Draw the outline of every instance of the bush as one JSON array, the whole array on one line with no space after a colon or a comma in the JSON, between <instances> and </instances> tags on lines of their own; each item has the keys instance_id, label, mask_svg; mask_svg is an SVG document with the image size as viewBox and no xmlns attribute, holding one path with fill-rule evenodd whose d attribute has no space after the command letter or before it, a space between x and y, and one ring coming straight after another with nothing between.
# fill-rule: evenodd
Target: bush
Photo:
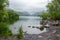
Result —
<instances>
[{"instance_id":1,"label":"bush","mask_svg":"<svg viewBox=\"0 0 60 40\"><path fill-rule=\"evenodd\" d=\"M50 14L48 13L44 13L44 12L38 15L39 16L43 19L45 20L49 18Z\"/></svg>"},{"instance_id":2,"label":"bush","mask_svg":"<svg viewBox=\"0 0 60 40\"><path fill-rule=\"evenodd\" d=\"M58 12L52 12L54 13L50 13L50 18L54 20L60 20L60 13Z\"/></svg>"},{"instance_id":3,"label":"bush","mask_svg":"<svg viewBox=\"0 0 60 40\"><path fill-rule=\"evenodd\" d=\"M17 14L18 13L12 10L8 10L8 11L9 23L13 23L19 19L19 15Z\"/></svg>"},{"instance_id":4,"label":"bush","mask_svg":"<svg viewBox=\"0 0 60 40\"><path fill-rule=\"evenodd\" d=\"M54 12L50 13L42 13L38 15L41 17L43 17L41 18L45 20L49 18L53 20L60 20L60 12Z\"/></svg>"},{"instance_id":5,"label":"bush","mask_svg":"<svg viewBox=\"0 0 60 40\"><path fill-rule=\"evenodd\" d=\"M7 23L1 22L0 25L0 36L8 36L12 35L12 32L10 31Z\"/></svg>"},{"instance_id":6,"label":"bush","mask_svg":"<svg viewBox=\"0 0 60 40\"><path fill-rule=\"evenodd\" d=\"M19 29L19 33L18 36L17 34L18 38L22 38L24 34L23 35L22 25Z\"/></svg>"},{"instance_id":7,"label":"bush","mask_svg":"<svg viewBox=\"0 0 60 40\"><path fill-rule=\"evenodd\" d=\"M19 15L17 14L18 13L12 10L0 10L0 22L8 22L9 24L13 23L19 19Z\"/></svg>"},{"instance_id":8,"label":"bush","mask_svg":"<svg viewBox=\"0 0 60 40\"><path fill-rule=\"evenodd\" d=\"M8 14L6 10L1 10L0 13L0 22L4 22L8 21Z\"/></svg>"}]
</instances>

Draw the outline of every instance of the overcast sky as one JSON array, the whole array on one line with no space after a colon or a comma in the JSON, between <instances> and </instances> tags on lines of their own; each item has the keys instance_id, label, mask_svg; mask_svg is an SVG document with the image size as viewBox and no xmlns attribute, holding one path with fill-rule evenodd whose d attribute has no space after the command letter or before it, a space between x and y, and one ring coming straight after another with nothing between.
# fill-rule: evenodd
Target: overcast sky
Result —
<instances>
[{"instance_id":1,"label":"overcast sky","mask_svg":"<svg viewBox=\"0 0 60 40\"><path fill-rule=\"evenodd\" d=\"M15 10L20 11L25 11L30 12L38 10L40 10L44 9L45 11L47 3L51 0L9 0L10 4L10 6L9 7Z\"/></svg>"}]
</instances>

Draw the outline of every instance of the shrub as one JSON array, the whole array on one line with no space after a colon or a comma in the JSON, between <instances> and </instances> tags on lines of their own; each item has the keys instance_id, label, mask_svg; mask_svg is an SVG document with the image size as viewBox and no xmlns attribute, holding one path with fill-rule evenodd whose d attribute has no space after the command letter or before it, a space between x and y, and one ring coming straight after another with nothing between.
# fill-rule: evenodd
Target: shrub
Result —
<instances>
[{"instance_id":1,"label":"shrub","mask_svg":"<svg viewBox=\"0 0 60 40\"><path fill-rule=\"evenodd\" d=\"M18 38L22 38L23 36L23 34L22 25L19 29L19 33L18 36L17 34Z\"/></svg>"},{"instance_id":2,"label":"shrub","mask_svg":"<svg viewBox=\"0 0 60 40\"><path fill-rule=\"evenodd\" d=\"M48 19L50 15L49 13L44 13L44 12L38 15L39 16L44 20Z\"/></svg>"},{"instance_id":3,"label":"shrub","mask_svg":"<svg viewBox=\"0 0 60 40\"><path fill-rule=\"evenodd\" d=\"M42 19L46 19L45 20L49 18L53 20L60 20L60 12L53 12L51 13L42 13L38 16L42 17Z\"/></svg>"},{"instance_id":4,"label":"shrub","mask_svg":"<svg viewBox=\"0 0 60 40\"><path fill-rule=\"evenodd\" d=\"M0 22L8 22L9 24L13 23L19 19L19 15L17 14L18 13L13 10L0 10Z\"/></svg>"},{"instance_id":5,"label":"shrub","mask_svg":"<svg viewBox=\"0 0 60 40\"><path fill-rule=\"evenodd\" d=\"M12 32L10 31L7 23L1 22L0 25L0 36L8 36L12 35Z\"/></svg>"},{"instance_id":6,"label":"shrub","mask_svg":"<svg viewBox=\"0 0 60 40\"><path fill-rule=\"evenodd\" d=\"M17 14L18 13L13 10L8 10L8 11L9 23L13 23L19 19L19 15Z\"/></svg>"},{"instance_id":7,"label":"shrub","mask_svg":"<svg viewBox=\"0 0 60 40\"><path fill-rule=\"evenodd\" d=\"M54 20L60 20L60 13L58 12L52 12L54 13L50 13L50 18Z\"/></svg>"}]
</instances>

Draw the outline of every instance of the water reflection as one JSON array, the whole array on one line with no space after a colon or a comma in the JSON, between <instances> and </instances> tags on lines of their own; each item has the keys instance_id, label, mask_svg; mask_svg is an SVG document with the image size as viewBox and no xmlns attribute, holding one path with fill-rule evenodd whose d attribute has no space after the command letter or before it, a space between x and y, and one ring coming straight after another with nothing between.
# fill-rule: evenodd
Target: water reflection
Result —
<instances>
[{"instance_id":1,"label":"water reflection","mask_svg":"<svg viewBox=\"0 0 60 40\"><path fill-rule=\"evenodd\" d=\"M23 31L27 33L28 34L39 34L45 32L46 32L46 28L45 28L42 30L38 29L38 26L40 29L41 25L40 24L41 18L36 16L20 16L20 20L17 21L17 22L10 26L11 31L12 29L13 34L17 34L18 32L19 27L22 25L23 29ZM41 27L41 29L42 29L42 28Z\"/></svg>"}]
</instances>

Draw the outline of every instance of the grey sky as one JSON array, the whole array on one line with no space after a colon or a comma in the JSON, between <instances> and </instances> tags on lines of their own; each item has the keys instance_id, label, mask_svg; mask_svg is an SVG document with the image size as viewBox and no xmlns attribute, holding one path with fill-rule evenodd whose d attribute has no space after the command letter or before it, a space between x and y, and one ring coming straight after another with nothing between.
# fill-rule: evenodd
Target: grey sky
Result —
<instances>
[{"instance_id":1,"label":"grey sky","mask_svg":"<svg viewBox=\"0 0 60 40\"><path fill-rule=\"evenodd\" d=\"M47 3L51 0L9 0L10 4L10 6L9 7L15 10L20 11L25 11L30 12L43 9L45 10L46 8Z\"/></svg>"}]
</instances>

